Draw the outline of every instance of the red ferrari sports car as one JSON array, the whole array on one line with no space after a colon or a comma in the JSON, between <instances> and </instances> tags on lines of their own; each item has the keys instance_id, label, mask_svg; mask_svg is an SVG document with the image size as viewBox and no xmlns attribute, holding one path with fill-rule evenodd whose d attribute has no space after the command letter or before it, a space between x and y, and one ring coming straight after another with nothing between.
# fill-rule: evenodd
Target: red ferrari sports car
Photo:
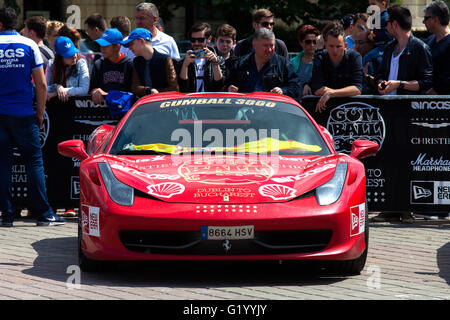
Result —
<instances>
[{"instance_id":1,"label":"red ferrari sports car","mask_svg":"<svg viewBox=\"0 0 450 320\"><path fill-rule=\"evenodd\" d=\"M57 146L60 154L81 159L80 172L79 264L82 270L93 270L103 261L132 260L317 260L333 261L344 274L358 274L365 265L368 241L367 209L365 195L365 168L358 159L372 155L379 149L376 143L364 140L355 140L350 155L336 153L332 136L322 127L294 100L286 96L264 93L240 94L220 93L188 94L167 93L143 97L137 102L115 127L102 125L93 132L86 147L81 140L64 141Z\"/></svg>"}]
</instances>

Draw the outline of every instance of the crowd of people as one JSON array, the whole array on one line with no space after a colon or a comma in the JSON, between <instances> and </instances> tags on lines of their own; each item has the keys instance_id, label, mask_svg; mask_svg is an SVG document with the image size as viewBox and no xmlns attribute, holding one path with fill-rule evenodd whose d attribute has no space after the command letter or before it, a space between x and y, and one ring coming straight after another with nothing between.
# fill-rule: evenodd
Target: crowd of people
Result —
<instances>
[{"instance_id":1,"label":"crowd of people","mask_svg":"<svg viewBox=\"0 0 450 320\"><path fill-rule=\"evenodd\" d=\"M296 56L289 60L287 47L284 41L275 37L273 30L275 23L274 14L265 8L254 11L252 23L254 34L237 42L237 30L228 24L220 25L214 35L209 24L205 22L194 23L187 34L193 48L181 59L175 39L166 34L156 6L151 3L141 3L136 8L135 19L137 28L132 32L130 18L123 16L113 17L107 30L107 21L99 14L93 14L83 21L88 40L82 40L80 33L61 22L53 21L46 22L43 17L31 17L26 21L23 35L34 40L38 45L42 55L48 87L47 99L57 98L65 102L70 96L91 94L95 103L101 103L111 90L131 92L138 97L165 91L196 92L215 92L219 91L242 92L263 91L287 95L297 99L307 95L321 96L315 111L323 112L330 97L344 97L362 94L450 94L450 63L448 59L450 47L448 6L442 1L434 1L424 8L425 16L423 22L432 36L424 42L412 35L412 17L408 8L396 5L388 8L386 0L369 0L368 4L378 6L378 26L369 26L369 15L365 13L348 14L339 21L329 22L321 32L313 25L304 25L299 28L297 38L303 50ZM101 52L102 57L89 67L85 52Z\"/></svg>"},{"instance_id":2,"label":"crowd of people","mask_svg":"<svg viewBox=\"0 0 450 320\"><path fill-rule=\"evenodd\" d=\"M320 31L313 25L302 25L298 30L297 39L303 50L290 60L286 43L274 35L275 17L267 8L254 11L252 23L254 34L237 42L237 30L228 24L220 25L214 33L207 22L196 22L187 33L192 47L182 59L174 38L166 34L156 6L150 2L137 5L135 13L136 28L132 31L129 17L118 16L111 19L109 29L104 16L92 13L84 22L84 30L76 30L59 21L50 21L38 16L28 18L20 35L16 30L17 16L12 8L0 7L0 53L2 58L0 62L0 143L6 146L17 144L27 152L30 181L35 187L31 193L33 208L41 225L52 225L64 222L51 209L46 198L41 152L36 143L36 136L41 126L46 100L55 99L66 101L72 96L91 95L94 103L101 104L112 91L130 92L139 97L166 91L195 92L248 92L261 91L287 95L295 99L308 95L320 96L315 110L322 113L331 97L345 97L363 94L450 94L450 45L449 10L443 1L433 1L425 7L423 23L432 35L424 42L412 34L412 17L408 8L399 5L389 6L385 0L369 0L370 5L378 6L377 19L370 19L366 13L348 14L339 21L331 21ZM0 208L3 226L12 226L11 179L12 155L0 159ZM101 57L90 66L87 52L101 52ZM86 32L88 39L83 39L80 32ZM29 123L17 121L25 116ZM38 109L33 110L33 95ZM376 20L378 25L367 25Z\"/></svg>"}]
</instances>

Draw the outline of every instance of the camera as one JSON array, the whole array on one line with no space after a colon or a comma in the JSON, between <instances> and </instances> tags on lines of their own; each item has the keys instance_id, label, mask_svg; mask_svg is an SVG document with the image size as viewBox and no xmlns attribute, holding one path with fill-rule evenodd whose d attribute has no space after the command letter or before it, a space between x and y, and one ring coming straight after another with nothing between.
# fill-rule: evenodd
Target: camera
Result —
<instances>
[{"instance_id":1,"label":"camera","mask_svg":"<svg viewBox=\"0 0 450 320\"><path fill-rule=\"evenodd\" d=\"M386 86L387 86L385 81L382 81L380 84L380 88L383 90L385 90Z\"/></svg>"},{"instance_id":2,"label":"camera","mask_svg":"<svg viewBox=\"0 0 450 320\"><path fill-rule=\"evenodd\" d=\"M191 51L193 52L190 54L195 55L196 59L202 58L206 56L206 52L202 49L200 50Z\"/></svg>"}]
</instances>

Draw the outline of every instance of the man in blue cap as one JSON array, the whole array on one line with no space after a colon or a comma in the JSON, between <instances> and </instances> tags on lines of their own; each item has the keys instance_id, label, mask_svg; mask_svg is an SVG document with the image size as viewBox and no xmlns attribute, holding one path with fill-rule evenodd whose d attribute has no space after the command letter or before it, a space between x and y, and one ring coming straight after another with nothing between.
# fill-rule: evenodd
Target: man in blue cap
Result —
<instances>
[{"instance_id":1,"label":"man in blue cap","mask_svg":"<svg viewBox=\"0 0 450 320\"><path fill-rule=\"evenodd\" d=\"M154 94L166 91L179 91L176 73L172 59L170 56L160 53L152 47L152 36L151 32L143 28L137 28L131 32L127 40L121 42L125 47L129 47L136 56L133 62L132 91L134 94L140 97L150 94Z\"/></svg>"},{"instance_id":2,"label":"man in blue cap","mask_svg":"<svg viewBox=\"0 0 450 320\"><path fill-rule=\"evenodd\" d=\"M108 92L112 90L131 92L131 86L133 63L131 59L120 52L123 39L121 32L116 27L105 31L100 39L95 40L101 47L102 58L95 62L91 73L90 90L93 102L99 104L103 101Z\"/></svg>"}]
</instances>

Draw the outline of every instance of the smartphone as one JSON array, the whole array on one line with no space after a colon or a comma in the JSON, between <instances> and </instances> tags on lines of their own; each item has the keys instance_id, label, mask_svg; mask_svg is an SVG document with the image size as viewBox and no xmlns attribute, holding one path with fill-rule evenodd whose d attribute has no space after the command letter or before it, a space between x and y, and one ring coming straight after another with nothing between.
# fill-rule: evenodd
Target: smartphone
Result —
<instances>
[{"instance_id":1,"label":"smartphone","mask_svg":"<svg viewBox=\"0 0 450 320\"><path fill-rule=\"evenodd\" d=\"M206 52L202 49L203 50L196 50L191 53L194 55L195 55L196 59L202 58L206 56Z\"/></svg>"}]
</instances>

